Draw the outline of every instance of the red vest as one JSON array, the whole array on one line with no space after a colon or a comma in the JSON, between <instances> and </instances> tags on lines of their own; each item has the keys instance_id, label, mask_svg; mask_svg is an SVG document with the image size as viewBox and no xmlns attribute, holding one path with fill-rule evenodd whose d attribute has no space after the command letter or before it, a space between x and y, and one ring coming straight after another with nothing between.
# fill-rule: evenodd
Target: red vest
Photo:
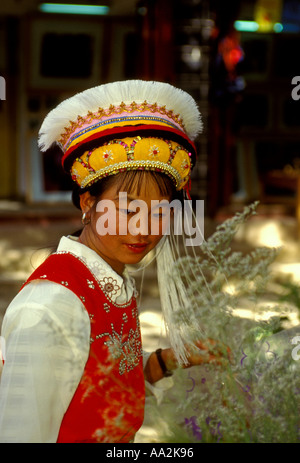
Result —
<instances>
[{"instance_id":1,"label":"red vest","mask_svg":"<svg viewBox=\"0 0 300 463\"><path fill-rule=\"evenodd\" d=\"M80 382L62 421L57 441L59 443L73 443L78 442L105 443L130 442L143 423L145 395L145 388L143 371L142 348L138 312L134 296L126 305L115 305L105 294L96 279L84 263L78 258L69 253L58 253L50 256L30 277L25 284L38 279L48 280L65 286L78 296L84 305L89 315L91 323L91 340L89 356ZM103 278L107 285L111 284L110 278Z\"/></svg>"}]
</instances>

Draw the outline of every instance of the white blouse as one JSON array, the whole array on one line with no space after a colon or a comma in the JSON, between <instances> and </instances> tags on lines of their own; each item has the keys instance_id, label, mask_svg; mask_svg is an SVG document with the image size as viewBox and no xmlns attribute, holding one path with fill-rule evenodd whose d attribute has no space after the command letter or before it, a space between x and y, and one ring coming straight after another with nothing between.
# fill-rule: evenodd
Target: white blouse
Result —
<instances>
[{"instance_id":1,"label":"white blouse","mask_svg":"<svg viewBox=\"0 0 300 463\"><path fill-rule=\"evenodd\" d=\"M1 371L0 392L0 443L52 443L56 442L62 420L79 382L89 355L90 339L90 321L87 311L77 296L64 286L52 282L38 280L26 285L10 304L4 317L1 336L5 339L6 353L5 364ZM122 305L130 299L135 289L134 281L125 269L122 279L111 267L92 250L71 237L62 237L57 251L68 251L83 259L104 290L107 281L112 284L106 285L110 290L109 298ZM149 355L144 354L144 365Z\"/></svg>"}]
</instances>

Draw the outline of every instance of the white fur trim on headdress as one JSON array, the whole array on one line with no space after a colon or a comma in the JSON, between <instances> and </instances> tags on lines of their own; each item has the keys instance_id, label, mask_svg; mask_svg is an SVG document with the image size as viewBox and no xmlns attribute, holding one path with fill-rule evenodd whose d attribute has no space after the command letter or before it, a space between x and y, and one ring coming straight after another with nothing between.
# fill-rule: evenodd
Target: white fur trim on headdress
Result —
<instances>
[{"instance_id":1,"label":"white fur trim on headdress","mask_svg":"<svg viewBox=\"0 0 300 463\"><path fill-rule=\"evenodd\" d=\"M39 146L42 151L46 151L54 142L58 142L65 128L79 116L84 117L90 112L95 112L100 108L106 109L113 105L117 106L122 103L129 104L133 102L141 104L145 101L152 104L156 104L161 107L165 106L166 109L180 115L184 126L186 135L193 141L202 130L202 126L201 115L195 101L188 93L169 84L160 82L137 80L130 80L111 83L98 86L84 91L64 101L60 104L47 115L41 127L39 134Z\"/></svg>"}]
</instances>

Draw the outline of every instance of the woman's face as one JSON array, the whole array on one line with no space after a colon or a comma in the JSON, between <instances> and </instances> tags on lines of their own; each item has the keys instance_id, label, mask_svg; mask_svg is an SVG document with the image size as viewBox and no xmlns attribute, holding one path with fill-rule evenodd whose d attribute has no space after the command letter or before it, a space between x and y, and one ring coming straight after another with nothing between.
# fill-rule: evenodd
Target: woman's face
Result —
<instances>
[{"instance_id":1,"label":"woman's face","mask_svg":"<svg viewBox=\"0 0 300 463\"><path fill-rule=\"evenodd\" d=\"M138 192L134 185L129 194L123 192L119 193L118 184L113 184L98 198L92 197L88 191L81 196L81 209L90 219L90 223L86 225L80 237L81 242L97 252L117 273L122 274L125 264L135 264L141 261L158 243L167 229L169 221L170 211L168 206L171 198L167 196L162 196L155 181L150 177Z\"/></svg>"}]
</instances>

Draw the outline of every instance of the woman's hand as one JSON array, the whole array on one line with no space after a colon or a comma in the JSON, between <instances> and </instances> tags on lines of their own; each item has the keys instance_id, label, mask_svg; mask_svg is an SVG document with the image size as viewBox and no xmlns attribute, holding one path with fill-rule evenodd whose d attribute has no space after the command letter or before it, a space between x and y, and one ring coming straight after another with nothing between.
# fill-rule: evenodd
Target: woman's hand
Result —
<instances>
[{"instance_id":1,"label":"woman's hand","mask_svg":"<svg viewBox=\"0 0 300 463\"><path fill-rule=\"evenodd\" d=\"M187 353L187 364L183 365L183 368L188 368L199 365L206 364L225 365L223 364L231 360L231 354L230 349L220 342L207 338L209 339L197 341L192 345L186 345ZM151 383L154 383L163 377L163 373L159 363L155 352L150 355L144 371L145 375L145 379ZM172 348L168 348L161 351L161 356L167 370L171 371L178 368L178 363L176 357Z\"/></svg>"},{"instance_id":2,"label":"woman's hand","mask_svg":"<svg viewBox=\"0 0 300 463\"><path fill-rule=\"evenodd\" d=\"M183 364L183 368L187 368L198 365L207 364L211 364L209 363L220 365L231 360L231 353L229 348L222 343L209 338L208 339L196 341L193 345L186 345L187 352L187 356L188 364L184 365Z\"/></svg>"}]
</instances>

